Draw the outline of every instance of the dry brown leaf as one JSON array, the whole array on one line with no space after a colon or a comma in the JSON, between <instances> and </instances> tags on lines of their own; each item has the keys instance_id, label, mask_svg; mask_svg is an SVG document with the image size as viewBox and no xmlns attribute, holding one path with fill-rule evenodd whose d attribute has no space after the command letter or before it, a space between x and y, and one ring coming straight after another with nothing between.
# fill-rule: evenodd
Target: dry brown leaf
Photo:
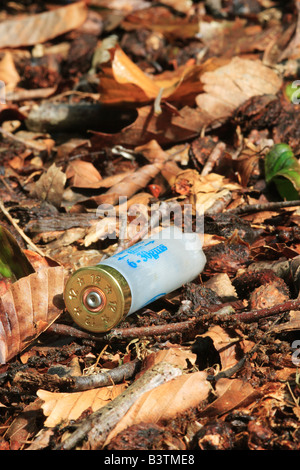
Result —
<instances>
[{"instance_id":1,"label":"dry brown leaf","mask_svg":"<svg viewBox=\"0 0 300 470\"><path fill-rule=\"evenodd\" d=\"M210 173L204 176L200 175L197 170L190 169L177 173L173 186L175 191L179 194L183 194L187 196L192 196L191 201L197 208L197 206L202 208L203 212L207 211L219 198L229 190L236 190L240 189L240 185L236 183L232 183L222 175L214 173Z\"/></svg>"},{"instance_id":2,"label":"dry brown leaf","mask_svg":"<svg viewBox=\"0 0 300 470\"><path fill-rule=\"evenodd\" d=\"M157 140L153 139L143 145L139 146L135 148L135 151L142 154L148 161L152 163L160 161L165 162L169 157L169 156L161 147L157 141Z\"/></svg>"},{"instance_id":3,"label":"dry brown leaf","mask_svg":"<svg viewBox=\"0 0 300 470\"><path fill-rule=\"evenodd\" d=\"M133 195L140 190L145 188L150 181L162 170L164 166L164 162L156 162L156 163L145 165L141 167L137 170L127 176L117 184L112 187L104 194L93 198L97 204L110 204L114 205L118 203L120 198L125 196L125 197L129 198Z\"/></svg>"},{"instance_id":4,"label":"dry brown leaf","mask_svg":"<svg viewBox=\"0 0 300 470\"><path fill-rule=\"evenodd\" d=\"M206 380L207 374L201 371L189 374L185 374L175 378L169 382L159 386L150 391L143 394L134 404L125 415L123 419L121 419L107 438L105 445L107 445L113 437L128 427L142 422L147 423L156 423L162 419L169 419L183 412L189 408L196 406L208 397L211 387L210 383Z\"/></svg>"},{"instance_id":5,"label":"dry brown leaf","mask_svg":"<svg viewBox=\"0 0 300 470\"><path fill-rule=\"evenodd\" d=\"M44 390L38 390L37 393L38 397L43 401L42 408L44 413L47 418L44 425L48 427L53 427L62 423L78 419L84 411L90 408L93 412L104 406L110 401L114 399L126 389L127 385L125 383L81 392L67 393L57 393Z\"/></svg>"},{"instance_id":6,"label":"dry brown leaf","mask_svg":"<svg viewBox=\"0 0 300 470\"><path fill-rule=\"evenodd\" d=\"M99 184L102 180L101 175L92 163L80 160L75 160L70 162L66 170L66 178L71 180L70 182L71 186L81 188L99 188Z\"/></svg>"},{"instance_id":7,"label":"dry brown leaf","mask_svg":"<svg viewBox=\"0 0 300 470\"><path fill-rule=\"evenodd\" d=\"M205 337L209 336L213 341L214 345L220 356L222 368L223 371L233 366L241 359L242 355L250 351L255 344L248 340L244 340L242 336L238 331L232 330L228 331L224 329L218 325L211 327L206 333L198 336Z\"/></svg>"},{"instance_id":8,"label":"dry brown leaf","mask_svg":"<svg viewBox=\"0 0 300 470\"><path fill-rule=\"evenodd\" d=\"M196 98L196 103L201 110L209 115L208 123L226 118L231 115L234 110L249 98L256 96L267 94L276 94L279 90L282 84L282 80L273 69L267 67L257 60L254 61L235 57L229 63L212 71L206 72L200 77L203 84L205 93L199 94Z\"/></svg>"},{"instance_id":9,"label":"dry brown leaf","mask_svg":"<svg viewBox=\"0 0 300 470\"><path fill-rule=\"evenodd\" d=\"M228 297L233 298L238 298L236 291L227 273L219 273L214 275L209 279L209 280L205 282L205 286L215 291L218 296L223 299L224 303Z\"/></svg>"},{"instance_id":10,"label":"dry brown leaf","mask_svg":"<svg viewBox=\"0 0 300 470\"><path fill-rule=\"evenodd\" d=\"M174 348L163 349L158 351L159 352L152 353L146 358L144 363L143 370L140 374L144 373L144 371L156 364L163 361L170 363L174 365L182 367L184 369L188 367L188 363L194 364L196 360L197 356L190 350L179 348L172 347Z\"/></svg>"},{"instance_id":11,"label":"dry brown leaf","mask_svg":"<svg viewBox=\"0 0 300 470\"><path fill-rule=\"evenodd\" d=\"M163 5L152 5L151 8L140 10L126 16L120 26L127 31L143 29L150 30L155 34L159 34L168 39L180 38L181 40L189 38L194 38L199 32L199 20L196 15L178 15L172 11L173 8L179 10L180 6L183 13L188 7L187 2L182 0L177 0L177 9L170 5L170 9ZM165 4L171 3L170 0L166 0ZM175 4L174 0L171 2Z\"/></svg>"},{"instance_id":12,"label":"dry brown leaf","mask_svg":"<svg viewBox=\"0 0 300 470\"><path fill-rule=\"evenodd\" d=\"M118 45L117 47L111 50L112 59L110 64L102 67L102 72L100 76L100 86L101 102L108 104L133 103L147 103L155 100L161 92L161 99L166 100L171 102L183 100L187 105L192 95L192 102L197 94L203 91L203 86L199 79L200 73L207 68L211 68L211 64L198 66L185 64L172 72L165 72L159 75L151 76L143 72L125 53Z\"/></svg>"},{"instance_id":13,"label":"dry brown leaf","mask_svg":"<svg viewBox=\"0 0 300 470\"><path fill-rule=\"evenodd\" d=\"M33 436L38 432L37 419L37 414L40 409L41 403L39 399L37 399L25 407L24 409L11 424L6 431L5 436L10 442L11 450L19 450L23 448L26 442L28 442L32 436Z\"/></svg>"},{"instance_id":14,"label":"dry brown leaf","mask_svg":"<svg viewBox=\"0 0 300 470\"><path fill-rule=\"evenodd\" d=\"M232 379L222 378L217 381L216 386L216 391L218 398L215 400L202 411L200 412L200 416L210 417L215 416L226 413L240 405L247 400L256 399L256 394L255 390L250 383L244 381L239 379Z\"/></svg>"},{"instance_id":15,"label":"dry brown leaf","mask_svg":"<svg viewBox=\"0 0 300 470\"><path fill-rule=\"evenodd\" d=\"M295 59L295 60L299 59L300 51L300 5L299 1L295 1L295 5L298 11L298 15L296 29L294 37L292 39L284 51L283 51L278 59L278 62L281 62L287 59L291 59L289 60Z\"/></svg>"},{"instance_id":16,"label":"dry brown leaf","mask_svg":"<svg viewBox=\"0 0 300 470\"><path fill-rule=\"evenodd\" d=\"M64 172L63 172L53 163L46 172L42 174L42 175L32 188L31 195L35 196L52 204L57 207L60 207L63 196L65 183L66 183L66 176Z\"/></svg>"},{"instance_id":17,"label":"dry brown leaf","mask_svg":"<svg viewBox=\"0 0 300 470\"><path fill-rule=\"evenodd\" d=\"M22 17L14 19L2 21L0 24L0 48L8 47L12 48L28 46L42 43L79 27L85 21L87 14L87 9L85 1L80 1L70 5L57 8L53 10L34 15Z\"/></svg>"},{"instance_id":18,"label":"dry brown leaf","mask_svg":"<svg viewBox=\"0 0 300 470\"><path fill-rule=\"evenodd\" d=\"M4 82L6 86L6 93L14 90L15 87L20 80L20 77L18 72L15 66L12 54L9 52L5 52L4 56L3 57L0 62L0 80Z\"/></svg>"},{"instance_id":19,"label":"dry brown leaf","mask_svg":"<svg viewBox=\"0 0 300 470\"><path fill-rule=\"evenodd\" d=\"M138 10L144 8L148 8L151 4L148 2L144 0L90 0L89 3L92 7L93 6L110 9L112 10L116 10L127 14L137 9Z\"/></svg>"},{"instance_id":20,"label":"dry brown leaf","mask_svg":"<svg viewBox=\"0 0 300 470\"><path fill-rule=\"evenodd\" d=\"M60 266L41 269L37 272L23 278L12 284L7 292L0 297L0 363L4 364L24 349L52 323L56 320L62 311L63 307L62 299L64 286L64 269Z\"/></svg>"}]
</instances>

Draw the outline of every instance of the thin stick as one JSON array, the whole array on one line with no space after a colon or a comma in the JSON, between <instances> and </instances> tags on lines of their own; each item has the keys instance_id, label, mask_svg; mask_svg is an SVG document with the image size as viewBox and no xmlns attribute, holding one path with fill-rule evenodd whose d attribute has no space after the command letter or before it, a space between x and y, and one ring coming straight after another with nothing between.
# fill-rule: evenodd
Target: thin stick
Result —
<instances>
[{"instance_id":1,"label":"thin stick","mask_svg":"<svg viewBox=\"0 0 300 470\"><path fill-rule=\"evenodd\" d=\"M201 175L201 176L205 176L209 174L212 170L217 161L219 160L226 147L226 146L223 142L219 142L214 148L208 158L202 170Z\"/></svg>"},{"instance_id":2,"label":"thin stick","mask_svg":"<svg viewBox=\"0 0 300 470\"><path fill-rule=\"evenodd\" d=\"M9 212L5 207L1 199L0 200L0 208L3 213L11 223L21 236L33 249L35 251L41 255L42 257L46 256L44 254L31 240L23 231L18 225L17 223L9 213Z\"/></svg>"},{"instance_id":3,"label":"thin stick","mask_svg":"<svg viewBox=\"0 0 300 470\"><path fill-rule=\"evenodd\" d=\"M39 374L27 371L18 371L14 378L14 383L25 387L35 393L38 389L42 388L46 390L66 392L75 392L84 391L107 386L122 382L131 378L140 370L141 361L137 359L117 367L109 371L90 375L59 377L59 376L45 373Z\"/></svg>"},{"instance_id":4,"label":"thin stick","mask_svg":"<svg viewBox=\"0 0 300 470\"><path fill-rule=\"evenodd\" d=\"M105 341L110 341L116 339L126 339L147 336L154 336L167 335L186 331L190 329L195 328L196 320L188 320L181 322L173 323L161 325L157 325L145 327L119 328L114 329L104 335L97 336L92 334L67 325L55 323L50 326L46 331L52 333L80 338L93 340L102 342Z\"/></svg>"},{"instance_id":5,"label":"thin stick","mask_svg":"<svg viewBox=\"0 0 300 470\"><path fill-rule=\"evenodd\" d=\"M256 321L263 318L277 314L280 314L292 310L299 310L300 306L300 299L295 300L290 300L286 302L279 304L273 306L269 308L265 308L248 312L244 312L239 314L235 314L233 318L245 322L251 322Z\"/></svg>"},{"instance_id":6,"label":"thin stick","mask_svg":"<svg viewBox=\"0 0 300 470\"><path fill-rule=\"evenodd\" d=\"M238 208L227 210L227 213L231 213L237 215L249 213L253 213L263 211L276 211L284 208L291 207L295 207L300 206L300 200L295 200L291 201L286 201L270 202L262 204L252 204L236 207Z\"/></svg>"}]
</instances>

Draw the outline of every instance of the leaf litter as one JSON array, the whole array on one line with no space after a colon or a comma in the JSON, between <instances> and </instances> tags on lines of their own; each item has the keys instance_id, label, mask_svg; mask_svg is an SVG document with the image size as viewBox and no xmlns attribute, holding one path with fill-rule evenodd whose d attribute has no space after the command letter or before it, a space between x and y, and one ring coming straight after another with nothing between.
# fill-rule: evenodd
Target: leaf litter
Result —
<instances>
[{"instance_id":1,"label":"leaf litter","mask_svg":"<svg viewBox=\"0 0 300 470\"><path fill-rule=\"evenodd\" d=\"M280 179L280 194L265 171L266 156L282 143L290 147L296 182L299 150L299 104L291 86L296 81L299 55L299 1L283 5L276 2L231 2L125 1L58 2L54 5L33 1L10 3L0 11L0 83L5 85L0 88L0 182L1 234L9 232L8 238L1 238L0 291L0 398L1 420L0 449L12 450L65 449L142 450L300 450L299 405L299 266L300 252L298 187L290 200ZM162 211L171 205L203 207L204 225L203 240L207 263L202 274L194 281L123 320L115 329L100 336L78 329L61 302L64 285L72 270L92 265L140 239L152 204L158 204ZM131 222L143 228L130 239L121 240L123 197L127 199ZM114 207L116 217L103 219L99 234L97 206L104 202ZM290 169L285 159L284 177ZM159 227L160 219L151 221Z\"/></svg>"}]
</instances>

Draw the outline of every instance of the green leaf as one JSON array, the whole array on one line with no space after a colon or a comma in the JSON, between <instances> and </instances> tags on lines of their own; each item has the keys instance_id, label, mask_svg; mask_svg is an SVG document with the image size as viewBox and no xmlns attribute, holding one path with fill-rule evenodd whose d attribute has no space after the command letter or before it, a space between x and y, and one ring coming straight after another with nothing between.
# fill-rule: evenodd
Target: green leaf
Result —
<instances>
[{"instance_id":1,"label":"green leaf","mask_svg":"<svg viewBox=\"0 0 300 470\"><path fill-rule=\"evenodd\" d=\"M300 81L298 80L288 84L285 89L285 93L290 102L294 103L295 104L299 104L300 100L300 87L299 89Z\"/></svg>"},{"instance_id":2,"label":"green leaf","mask_svg":"<svg viewBox=\"0 0 300 470\"><path fill-rule=\"evenodd\" d=\"M23 252L20 248L16 240L7 229L0 225L0 275L6 278L11 278L13 282L19 279L35 272L31 264Z\"/></svg>"},{"instance_id":3,"label":"green leaf","mask_svg":"<svg viewBox=\"0 0 300 470\"><path fill-rule=\"evenodd\" d=\"M279 193L283 199L290 200L295 200L299 199L300 191L300 166L297 159L295 157L291 148L286 144L275 144L265 158L265 176L267 184L274 183Z\"/></svg>"}]
</instances>

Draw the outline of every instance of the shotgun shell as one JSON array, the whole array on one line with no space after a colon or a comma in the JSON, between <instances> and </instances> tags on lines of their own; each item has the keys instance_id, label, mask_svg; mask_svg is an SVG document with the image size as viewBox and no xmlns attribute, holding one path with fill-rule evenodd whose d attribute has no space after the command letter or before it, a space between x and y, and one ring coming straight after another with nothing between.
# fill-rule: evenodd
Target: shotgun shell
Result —
<instances>
[{"instance_id":1,"label":"shotgun shell","mask_svg":"<svg viewBox=\"0 0 300 470\"><path fill-rule=\"evenodd\" d=\"M118 324L128 315L133 313L157 299L193 280L203 270L206 260L198 233L183 233L178 227L170 227L105 260L96 266L78 269L67 281L64 295L66 307L74 321L81 327L92 332L99 333L107 332Z\"/></svg>"}]
</instances>

